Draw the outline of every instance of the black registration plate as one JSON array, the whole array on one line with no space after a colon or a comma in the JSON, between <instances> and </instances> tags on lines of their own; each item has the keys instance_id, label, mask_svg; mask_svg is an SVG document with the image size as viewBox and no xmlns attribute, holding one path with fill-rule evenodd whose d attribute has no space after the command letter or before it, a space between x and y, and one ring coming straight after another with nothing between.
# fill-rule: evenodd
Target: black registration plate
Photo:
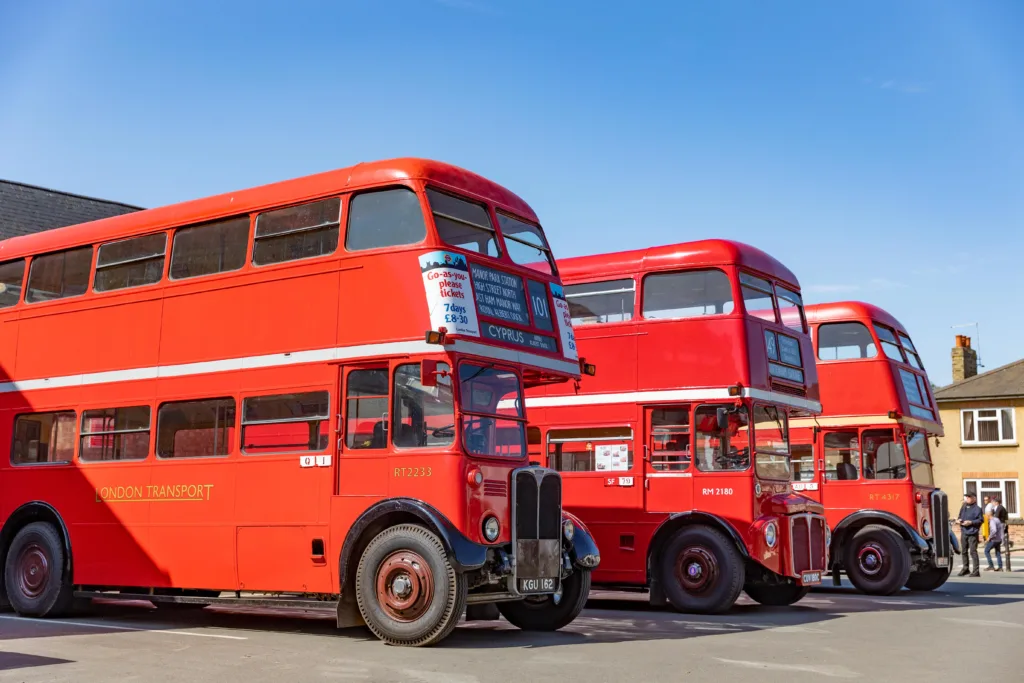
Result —
<instances>
[{"instance_id":1,"label":"black registration plate","mask_svg":"<svg viewBox=\"0 0 1024 683\"><path fill-rule=\"evenodd\" d=\"M557 588L557 580L554 578L520 578L518 581L518 589L521 594L544 593L554 593Z\"/></svg>"}]
</instances>

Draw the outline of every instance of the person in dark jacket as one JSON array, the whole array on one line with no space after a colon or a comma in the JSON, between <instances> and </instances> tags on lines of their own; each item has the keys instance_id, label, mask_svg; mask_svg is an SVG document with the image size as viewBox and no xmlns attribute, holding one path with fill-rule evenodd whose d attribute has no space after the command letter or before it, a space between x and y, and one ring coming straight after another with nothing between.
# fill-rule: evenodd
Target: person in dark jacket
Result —
<instances>
[{"instance_id":1,"label":"person in dark jacket","mask_svg":"<svg viewBox=\"0 0 1024 683\"><path fill-rule=\"evenodd\" d=\"M963 563L963 567L959 575L964 576L980 577L980 560L978 552L978 547L980 531L985 518L983 509L977 505L975 494L969 493L965 495L964 502L959 512L957 521L961 528L961 540ZM970 560L973 560L973 571L970 567Z\"/></svg>"}]
</instances>

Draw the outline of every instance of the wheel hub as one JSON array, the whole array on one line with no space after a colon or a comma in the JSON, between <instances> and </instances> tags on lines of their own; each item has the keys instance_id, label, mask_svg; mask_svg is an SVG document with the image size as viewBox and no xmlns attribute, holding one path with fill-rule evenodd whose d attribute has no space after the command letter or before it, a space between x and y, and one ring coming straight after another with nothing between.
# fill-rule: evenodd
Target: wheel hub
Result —
<instances>
[{"instance_id":1,"label":"wheel hub","mask_svg":"<svg viewBox=\"0 0 1024 683\"><path fill-rule=\"evenodd\" d=\"M887 564L888 560L886 552L880 545L873 543L868 543L862 546L858 554L858 568L865 574L869 576L875 576L881 573Z\"/></svg>"},{"instance_id":2,"label":"wheel hub","mask_svg":"<svg viewBox=\"0 0 1024 683\"><path fill-rule=\"evenodd\" d=\"M49 580L50 570L49 559L42 547L33 543L24 548L19 558L18 567L18 586L23 595L28 598L37 598L44 592Z\"/></svg>"},{"instance_id":3,"label":"wheel hub","mask_svg":"<svg viewBox=\"0 0 1024 683\"><path fill-rule=\"evenodd\" d=\"M719 572L718 562L714 555L705 548L698 546L686 547L680 554L676 567L677 579L687 592L697 593L705 591L714 585L717 579Z\"/></svg>"},{"instance_id":4,"label":"wheel hub","mask_svg":"<svg viewBox=\"0 0 1024 683\"><path fill-rule=\"evenodd\" d=\"M385 613L394 620L407 623L417 620L431 606L433 595L433 575L425 559L415 551L401 550L388 555L378 568L375 581L378 603Z\"/></svg>"}]
</instances>

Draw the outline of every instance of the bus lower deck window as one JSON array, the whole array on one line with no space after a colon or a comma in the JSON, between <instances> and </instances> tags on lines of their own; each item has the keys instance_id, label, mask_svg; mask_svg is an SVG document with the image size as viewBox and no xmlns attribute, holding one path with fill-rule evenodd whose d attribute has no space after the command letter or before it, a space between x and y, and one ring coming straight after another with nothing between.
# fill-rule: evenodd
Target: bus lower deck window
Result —
<instances>
[{"instance_id":1,"label":"bus lower deck window","mask_svg":"<svg viewBox=\"0 0 1024 683\"><path fill-rule=\"evenodd\" d=\"M329 395L326 391L270 396L244 398L242 416L242 449L248 454L313 451L324 451L329 445Z\"/></svg>"},{"instance_id":2,"label":"bus lower deck window","mask_svg":"<svg viewBox=\"0 0 1024 683\"><path fill-rule=\"evenodd\" d=\"M157 453L160 458L213 457L229 455L234 441L235 423L235 404L232 398L223 398L197 401L166 403L161 406L158 413Z\"/></svg>"},{"instance_id":3,"label":"bus lower deck window","mask_svg":"<svg viewBox=\"0 0 1024 683\"><path fill-rule=\"evenodd\" d=\"M29 464L71 462L74 449L76 414L72 411L50 413L40 413L21 415L16 418L14 427L11 459L12 465Z\"/></svg>"}]
</instances>

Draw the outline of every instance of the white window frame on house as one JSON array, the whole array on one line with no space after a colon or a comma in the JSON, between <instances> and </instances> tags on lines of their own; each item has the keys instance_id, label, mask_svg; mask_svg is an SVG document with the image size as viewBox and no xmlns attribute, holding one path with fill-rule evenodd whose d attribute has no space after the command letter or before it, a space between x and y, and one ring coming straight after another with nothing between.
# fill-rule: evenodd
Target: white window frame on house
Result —
<instances>
[{"instance_id":1,"label":"white window frame on house","mask_svg":"<svg viewBox=\"0 0 1024 683\"><path fill-rule=\"evenodd\" d=\"M984 496L996 494L1000 497L1002 504L1007 510L1009 518L1021 519L1021 499L1019 479L994 478L989 479L981 478L963 479L963 493L968 493L968 484L974 484L974 490L979 506L984 506ZM1007 483L1013 483L1012 492L1015 500L1008 500ZM990 486L997 483L998 487Z\"/></svg>"},{"instance_id":2,"label":"white window frame on house","mask_svg":"<svg viewBox=\"0 0 1024 683\"><path fill-rule=\"evenodd\" d=\"M1015 419L1015 409L1011 407L986 407L980 408L960 409L960 416L961 444L971 446L990 446L1017 445L1017 429ZM996 423L999 439L994 441L980 440L980 430L979 425L980 421L992 422ZM1009 413L1012 432L1009 439L1005 437L1003 427L1002 410ZM973 438L968 441L964 423L964 418L967 413L972 414ZM979 418L979 413L983 411L995 411L997 416Z\"/></svg>"}]
</instances>

